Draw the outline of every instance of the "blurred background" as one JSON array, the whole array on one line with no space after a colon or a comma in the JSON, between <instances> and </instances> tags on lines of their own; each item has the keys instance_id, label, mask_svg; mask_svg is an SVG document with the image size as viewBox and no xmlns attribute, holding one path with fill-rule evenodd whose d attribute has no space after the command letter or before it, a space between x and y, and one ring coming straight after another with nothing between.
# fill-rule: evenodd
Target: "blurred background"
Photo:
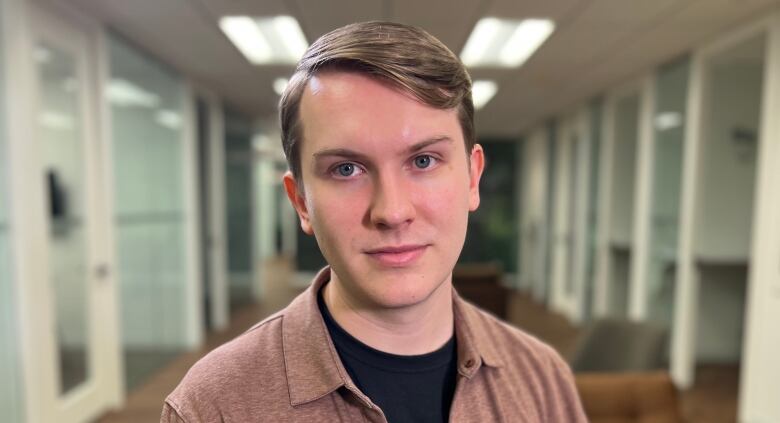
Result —
<instances>
[{"instance_id":1,"label":"blurred background","mask_svg":"<svg viewBox=\"0 0 780 423\"><path fill-rule=\"evenodd\" d=\"M380 19L419 25L443 41L468 67L474 81L477 135L488 156L480 209L472 214L466 244L452 281L463 296L553 345L571 364L591 421L780 422L780 119L780 0L479 0L320 0L0 0L0 293L0 420L6 422L158 421L163 399L199 357L286 304L324 264L314 239L303 234L280 184L285 167L275 108L295 63L307 46L324 33L350 22Z\"/></svg>"}]
</instances>

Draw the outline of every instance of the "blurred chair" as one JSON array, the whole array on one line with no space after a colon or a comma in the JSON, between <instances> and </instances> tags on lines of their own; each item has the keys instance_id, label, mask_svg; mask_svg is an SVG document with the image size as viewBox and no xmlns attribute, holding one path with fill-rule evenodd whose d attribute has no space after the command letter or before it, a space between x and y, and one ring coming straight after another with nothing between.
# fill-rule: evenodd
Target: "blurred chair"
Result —
<instances>
[{"instance_id":1,"label":"blurred chair","mask_svg":"<svg viewBox=\"0 0 780 423\"><path fill-rule=\"evenodd\" d=\"M587 417L591 423L680 423L684 422L676 389L666 371L654 371L656 372L598 373L580 373L575 375L575 380Z\"/></svg>"},{"instance_id":2,"label":"blurred chair","mask_svg":"<svg viewBox=\"0 0 780 423\"><path fill-rule=\"evenodd\" d=\"M655 370L664 368L666 348L667 331L663 328L644 322L636 322L625 319L613 318L597 319L585 330L576 347L570 362L573 372L619 372Z\"/></svg>"}]
</instances>

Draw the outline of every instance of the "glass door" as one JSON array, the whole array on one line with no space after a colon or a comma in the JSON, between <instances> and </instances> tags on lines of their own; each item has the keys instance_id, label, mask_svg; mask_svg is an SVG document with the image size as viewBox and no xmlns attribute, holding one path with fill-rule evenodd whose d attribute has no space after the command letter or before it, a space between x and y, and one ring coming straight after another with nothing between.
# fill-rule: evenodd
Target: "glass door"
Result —
<instances>
[{"instance_id":1,"label":"glass door","mask_svg":"<svg viewBox=\"0 0 780 423\"><path fill-rule=\"evenodd\" d=\"M97 120L100 115L97 100L96 31L91 32L81 23L75 25L62 14L32 5L30 11L33 108L33 134L38 176L44 191L43 236L39 261L45 279L37 288L49 300L41 303L49 308L42 316L49 316L48 333L35 334L46 338L34 361L46 370L41 371L44 396L41 403L44 421L73 422L93 419L110 405L119 381L115 374L117 354L115 307L111 307L114 290L110 275L111 249L106 247L108 224L105 194L98 191L104 178L100 174L101 148L98 142Z\"/></svg>"},{"instance_id":2,"label":"glass door","mask_svg":"<svg viewBox=\"0 0 780 423\"><path fill-rule=\"evenodd\" d=\"M613 160L610 166L613 166L611 201L611 223L609 242L610 265L608 284L610 303L609 309L612 316L624 317L628 314L629 279L632 256L635 174L637 161L636 154L639 130L640 97L638 91L618 98L615 107L614 123Z\"/></svg>"}]
</instances>

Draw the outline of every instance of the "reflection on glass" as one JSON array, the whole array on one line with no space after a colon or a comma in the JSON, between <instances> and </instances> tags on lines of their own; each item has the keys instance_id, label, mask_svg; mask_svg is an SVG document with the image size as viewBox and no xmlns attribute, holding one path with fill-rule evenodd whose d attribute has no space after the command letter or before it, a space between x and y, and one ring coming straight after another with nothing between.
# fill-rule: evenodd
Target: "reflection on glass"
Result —
<instances>
[{"instance_id":1,"label":"reflection on glass","mask_svg":"<svg viewBox=\"0 0 780 423\"><path fill-rule=\"evenodd\" d=\"M649 318L663 327L670 327L674 301L677 248L685 123L685 112L688 87L689 63L688 58L668 64L659 69L655 88L656 104L653 121L654 133L654 154L651 208L649 261L647 283L647 294L649 309Z\"/></svg>"},{"instance_id":2,"label":"reflection on glass","mask_svg":"<svg viewBox=\"0 0 780 423\"><path fill-rule=\"evenodd\" d=\"M48 240L50 264L50 281L54 298L56 330L61 379L61 392L65 393L85 382L89 375L88 361L87 280L87 258L85 225L85 183L82 170L85 162L81 122L81 117L75 58L70 54L46 43L36 45L35 53L39 91L37 133L44 156L46 172L43 176L46 181L51 231Z\"/></svg>"},{"instance_id":3,"label":"reflection on glass","mask_svg":"<svg viewBox=\"0 0 780 423\"><path fill-rule=\"evenodd\" d=\"M639 94L632 94L617 100L615 114L615 134L613 156L613 174L612 209L610 249L612 265L610 287L611 309L612 315L623 316L627 315L628 305L628 293L633 221L634 197L634 188L638 131L639 105Z\"/></svg>"}]
</instances>

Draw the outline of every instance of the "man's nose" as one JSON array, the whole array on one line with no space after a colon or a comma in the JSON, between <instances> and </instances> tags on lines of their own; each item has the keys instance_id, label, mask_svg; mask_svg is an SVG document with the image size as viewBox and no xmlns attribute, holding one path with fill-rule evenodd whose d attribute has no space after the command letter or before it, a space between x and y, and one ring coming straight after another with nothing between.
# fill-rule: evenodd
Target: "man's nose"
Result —
<instances>
[{"instance_id":1,"label":"man's nose","mask_svg":"<svg viewBox=\"0 0 780 423\"><path fill-rule=\"evenodd\" d=\"M378 179L375 185L374 193L370 211L370 219L372 224L381 229L395 229L407 225L413 221L415 217L415 210L407 184L403 177L397 176L385 176Z\"/></svg>"}]
</instances>

